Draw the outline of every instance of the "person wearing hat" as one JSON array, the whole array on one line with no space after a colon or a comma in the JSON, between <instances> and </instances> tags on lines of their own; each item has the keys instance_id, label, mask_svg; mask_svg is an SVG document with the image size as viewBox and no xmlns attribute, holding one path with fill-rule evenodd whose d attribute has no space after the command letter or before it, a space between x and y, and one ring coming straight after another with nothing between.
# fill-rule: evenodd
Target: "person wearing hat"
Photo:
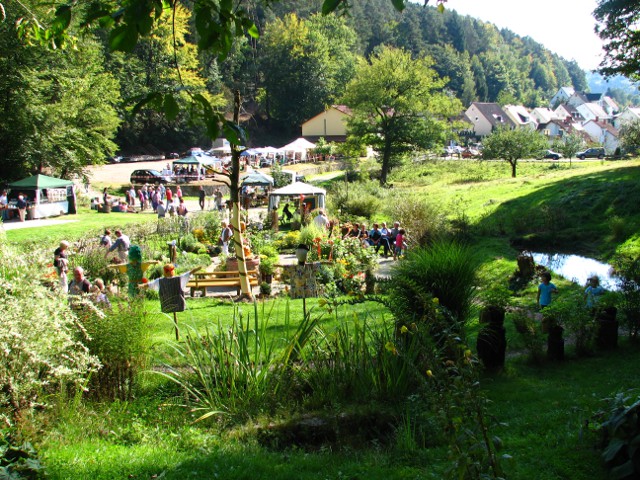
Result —
<instances>
[{"instance_id":1,"label":"person wearing hat","mask_svg":"<svg viewBox=\"0 0 640 480\"><path fill-rule=\"evenodd\" d=\"M68 268L68 254L69 242L63 240L60 243L58 248L54 251L54 267L55 267L59 277L59 282L60 288L63 293L67 293L68 289L68 280L67 276Z\"/></svg>"}]
</instances>

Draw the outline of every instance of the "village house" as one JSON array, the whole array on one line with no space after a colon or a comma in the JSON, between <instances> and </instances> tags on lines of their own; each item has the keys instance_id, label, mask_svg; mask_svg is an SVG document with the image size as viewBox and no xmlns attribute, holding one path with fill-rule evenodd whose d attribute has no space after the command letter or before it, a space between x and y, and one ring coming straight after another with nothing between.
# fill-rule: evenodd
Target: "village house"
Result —
<instances>
[{"instance_id":1,"label":"village house","mask_svg":"<svg viewBox=\"0 0 640 480\"><path fill-rule=\"evenodd\" d=\"M352 115L352 111L345 105L332 105L332 106L308 120L302 124L302 136L310 141L315 142L321 137L330 142L344 142L346 139L346 127L347 119Z\"/></svg>"},{"instance_id":2,"label":"village house","mask_svg":"<svg viewBox=\"0 0 640 480\"><path fill-rule=\"evenodd\" d=\"M589 136L593 142L603 146L607 153L613 153L619 147L619 132L614 126L606 122L594 120L586 121L583 126L585 131Z\"/></svg>"},{"instance_id":3,"label":"village house","mask_svg":"<svg viewBox=\"0 0 640 480\"><path fill-rule=\"evenodd\" d=\"M473 126L473 130L476 137L480 138L490 135L496 128L503 127L513 129L516 125L507 115L497 103L473 102L465 112L466 116Z\"/></svg>"},{"instance_id":4,"label":"village house","mask_svg":"<svg viewBox=\"0 0 640 480\"><path fill-rule=\"evenodd\" d=\"M538 123L534 116L531 114L527 108L521 105L505 105L502 109L517 127L525 128L531 128L529 129L534 130L538 127Z\"/></svg>"}]
</instances>

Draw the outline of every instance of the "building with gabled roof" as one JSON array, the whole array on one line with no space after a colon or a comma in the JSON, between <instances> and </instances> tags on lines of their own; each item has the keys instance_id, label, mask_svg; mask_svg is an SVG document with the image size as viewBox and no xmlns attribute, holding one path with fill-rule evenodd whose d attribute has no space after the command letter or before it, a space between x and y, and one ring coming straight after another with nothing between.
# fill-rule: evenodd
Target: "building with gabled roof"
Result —
<instances>
[{"instance_id":1,"label":"building with gabled roof","mask_svg":"<svg viewBox=\"0 0 640 480\"><path fill-rule=\"evenodd\" d=\"M574 88L569 86L565 86L560 88L556 94L552 97L549 104L550 108L555 108L559 105L567 102L575 92Z\"/></svg>"},{"instance_id":2,"label":"building with gabled roof","mask_svg":"<svg viewBox=\"0 0 640 480\"><path fill-rule=\"evenodd\" d=\"M324 111L311 118L302 124L302 136L315 143L321 136L327 141L333 141L344 142L346 138L347 119L352 115L351 109L344 105L332 105Z\"/></svg>"},{"instance_id":3,"label":"building with gabled roof","mask_svg":"<svg viewBox=\"0 0 640 480\"><path fill-rule=\"evenodd\" d=\"M484 137L492 133L496 128L505 127L511 129L517 127L514 123L497 103L473 102L465 112L466 116L473 126L473 130L476 137Z\"/></svg>"},{"instance_id":4,"label":"building with gabled roof","mask_svg":"<svg viewBox=\"0 0 640 480\"><path fill-rule=\"evenodd\" d=\"M636 107L626 107L622 112L615 117L613 121L613 125L618 129L629 123L640 121L640 108Z\"/></svg>"},{"instance_id":5,"label":"building with gabled roof","mask_svg":"<svg viewBox=\"0 0 640 480\"><path fill-rule=\"evenodd\" d=\"M604 147L607 153L612 153L619 147L619 131L612 125L604 121L595 120L591 119L583 124L584 129L589 135L592 141L601 145Z\"/></svg>"},{"instance_id":6,"label":"building with gabled roof","mask_svg":"<svg viewBox=\"0 0 640 480\"><path fill-rule=\"evenodd\" d=\"M531 114L527 108L521 105L506 105L501 108L507 115L518 127L525 128L529 128L533 130L537 128L538 123L534 116Z\"/></svg>"}]
</instances>

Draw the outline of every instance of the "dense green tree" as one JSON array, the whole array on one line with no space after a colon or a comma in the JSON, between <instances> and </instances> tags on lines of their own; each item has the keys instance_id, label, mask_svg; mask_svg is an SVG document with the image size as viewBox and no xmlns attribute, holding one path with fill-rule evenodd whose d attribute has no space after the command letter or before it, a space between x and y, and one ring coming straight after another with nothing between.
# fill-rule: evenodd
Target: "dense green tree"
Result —
<instances>
[{"instance_id":1,"label":"dense green tree","mask_svg":"<svg viewBox=\"0 0 640 480\"><path fill-rule=\"evenodd\" d=\"M620 74L636 80L640 80L640 39L637 28L640 18L640 3L636 0L631 1L613 0L600 0L593 14L598 23L595 30L604 42L603 47L605 54L599 70L605 76Z\"/></svg>"},{"instance_id":2,"label":"dense green tree","mask_svg":"<svg viewBox=\"0 0 640 480\"><path fill-rule=\"evenodd\" d=\"M620 137L621 143L625 151L637 151L640 146L640 121L636 121L630 122L624 125L620 130Z\"/></svg>"},{"instance_id":3,"label":"dense green tree","mask_svg":"<svg viewBox=\"0 0 640 480\"><path fill-rule=\"evenodd\" d=\"M566 67L571 80L571 84L572 84L576 91L588 91L588 85L585 74L584 70L582 70L575 60L573 60L566 63Z\"/></svg>"},{"instance_id":4,"label":"dense green tree","mask_svg":"<svg viewBox=\"0 0 640 480\"><path fill-rule=\"evenodd\" d=\"M163 151L179 150L189 146L201 144L206 138L204 125L198 124L198 119L191 117L187 106L191 95L202 94L211 104L221 107L227 105L221 95L213 95L207 88L207 81L197 54L196 46L187 40L190 12L182 6L176 6L174 18L166 17L157 21L149 34L138 41L131 53L113 52L108 57L109 70L121 80L123 101L121 108L121 114L125 122L118 135L118 143L124 151L135 151L146 145L151 145ZM136 101L149 95L154 92L175 92L174 98L178 108L175 118L169 118L151 106L142 107L135 115L129 115ZM214 91L218 85L213 85L217 72L215 61L209 65L210 85Z\"/></svg>"},{"instance_id":5,"label":"dense green tree","mask_svg":"<svg viewBox=\"0 0 640 480\"><path fill-rule=\"evenodd\" d=\"M447 87L451 89L464 105L468 105L476 99L476 93L474 79L469 57L466 52L460 53L452 47L448 45L443 47L437 46L432 46L427 49L428 54L433 57L435 61L433 67L440 77L448 79Z\"/></svg>"},{"instance_id":6,"label":"dense green tree","mask_svg":"<svg viewBox=\"0 0 640 480\"><path fill-rule=\"evenodd\" d=\"M473 75L474 82L476 91L476 97L478 101L483 102L488 101L488 87L485 74L484 67L476 54L471 59L471 68Z\"/></svg>"},{"instance_id":7,"label":"dense green tree","mask_svg":"<svg viewBox=\"0 0 640 480\"><path fill-rule=\"evenodd\" d=\"M76 50L48 50L26 46L18 40L15 28L17 16L24 13L14 1L7 4L9 18L0 24L0 113L0 157L3 165L2 176L5 180L12 180L37 172L43 172L67 178L82 174L88 164L101 162L115 151L116 147L112 140L120 121L114 108L119 100L118 84L111 74L104 72L102 51L99 45L89 37L80 41Z\"/></svg>"},{"instance_id":8,"label":"dense green tree","mask_svg":"<svg viewBox=\"0 0 640 480\"><path fill-rule=\"evenodd\" d=\"M380 180L382 184L386 183L388 173L399 160L403 154L418 148L428 148L443 143L448 127L446 119L459 113L462 107L458 100L446 95L442 90L445 84L432 68L432 60L426 57L415 59L406 51L384 47L370 57L369 61L363 61L358 65L354 79L347 85L344 102L352 108L353 114L348 123L348 135L359 137L376 151L382 166Z\"/></svg>"},{"instance_id":9,"label":"dense green tree","mask_svg":"<svg viewBox=\"0 0 640 480\"><path fill-rule=\"evenodd\" d=\"M322 111L326 105L333 103L342 90L345 83L351 78L355 63L355 58L350 52L356 38L349 29L337 18L331 19L312 17L307 21L302 20L293 14L268 25L262 40L264 47L262 62L268 114L286 131L293 132L297 130L302 122Z\"/></svg>"},{"instance_id":10,"label":"dense green tree","mask_svg":"<svg viewBox=\"0 0 640 480\"><path fill-rule=\"evenodd\" d=\"M517 164L519 160L534 157L541 151L548 148L548 143L545 137L536 131L526 128L517 128L512 130L504 128L501 128L496 130L483 140L483 146L482 157L485 159L499 159L507 161L511 166L511 177L516 178Z\"/></svg>"}]
</instances>

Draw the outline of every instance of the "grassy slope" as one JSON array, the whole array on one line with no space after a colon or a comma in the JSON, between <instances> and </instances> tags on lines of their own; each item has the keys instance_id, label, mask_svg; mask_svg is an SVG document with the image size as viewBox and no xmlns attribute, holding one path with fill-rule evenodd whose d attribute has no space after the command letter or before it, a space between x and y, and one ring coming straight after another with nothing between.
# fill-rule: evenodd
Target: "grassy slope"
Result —
<instances>
[{"instance_id":1,"label":"grassy slope","mask_svg":"<svg viewBox=\"0 0 640 480\"><path fill-rule=\"evenodd\" d=\"M591 255L607 260L626 240L632 241L640 223L637 211L640 170L635 162L582 162L558 167L548 163L522 162L516 179L510 179L508 165L497 162L466 162L451 161L423 164L394 174L392 181L399 189L408 187L440 205L453 218L463 212L474 225L476 249L483 259L481 275L485 282L502 281L515 269L513 239L541 246L540 250L553 249ZM42 447L52 478L148 478L155 474L168 478L269 478L274 480L296 478L334 478L442 478L437 472L448 462L442 449L410 451L319 452L311 455L300 451L281 453L267 451L251 442L220 436L216 426L192 425L182 411L158 408L160 401L154 395L128 404L88 405L87 412L67 413L71 418L56 425ZM530 366L517 354L509 358L506 373L483 379L496 419L509 425L494 432L504 440L505 452L515 457L505 465L509 478L522 480L605 479L593 438L583 427L604 396L639 385L640 375L634 367L640 359L638 349L626 345L618 351L556 365ZM228 316L231 307L193 303L187 320L200 325L212 316ZM170 320L158 316L154 331L154 345L159 346L172 337ZM533 302L534 284L521 293L523 303ZM152 393L157 386L150 381L146 390ZM510 329L509 346L517 345ZM292 307L299 313L299 304Z\"/></svg>"}]
</instances>

